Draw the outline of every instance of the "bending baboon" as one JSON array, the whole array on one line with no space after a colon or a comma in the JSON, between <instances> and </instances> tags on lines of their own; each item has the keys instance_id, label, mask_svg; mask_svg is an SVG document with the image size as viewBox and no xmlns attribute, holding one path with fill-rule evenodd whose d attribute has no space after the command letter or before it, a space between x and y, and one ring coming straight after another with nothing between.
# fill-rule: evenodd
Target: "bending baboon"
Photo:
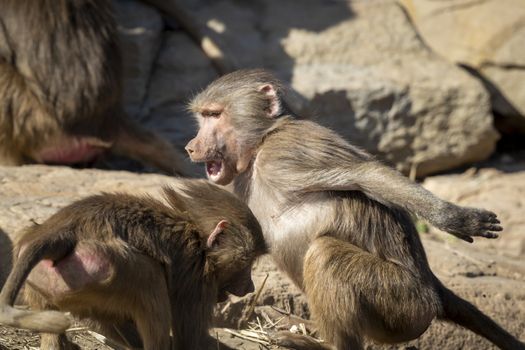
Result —
<instances>
[{"instance_id":1,"label":"bending baboon","mask_svg":"<svg viewBox=\"0 0 525 350\"><path fill-rule=\"evenodd\" d=\"M184 158L172 145L157 135L143 128L125 116L121 104L121 60L116 41L117 31L109 0L0 0L0 137L0 165L18 165L30 162L54 164L84 164L92 162L108 150L145 162L171 174L187 174Z\"/></svg>"},{"instance_id":2,"label":"bending baboon","mask_svg":"<svg viewBox=\"0 0 525 350\"><path fill-rule=\"evenodd\" d=\"M261 224L271 254L276 262L306 294L314 317L318 320L322 337L341 349L362 347L363 339L368 338L383 342L398 342L415 338L424 332L435 317L455 322L487 338L502 348L515 349L523 346L517 340L469 303L461 299L443 286L430 270L424 251L409 212L418 214L439 228L470 242L473 236L492 238L502 229L494 213L481 209L460 207L440 199L390 168L381 164L366 153L352 146L335 133L311 121L300 120L289 114L286 108L283 84L263 70L242 70L224 76L212 83L192 101L191 107L200 125L198 135L185 146L193 161L206 163L207 176L214 182L224 185L233 181L235 191L249 206Z\"/></svg>"},{"instance_id":3,"label":"bending baboon","mask_svg":"<svg viewBox=\"0 0 525 350\"><path fill-rule=\"evenodd\" d=\"M146 349L205 349L210 341L207 333L214 303L226 300L227 292L240 296L252 291L251 266L256 257L265 252L265 244L259 224L248 208L233 195L203 180L177 182L175 189L165 188L164 194L169 206L151 197L140 197L123 194L105 194L88 197L62 209L41 224L29 227L16 243L17 259L0 295L0 323L43 332L42 348L60 348L68 342L63 332L70 323L65 315L56 311L31 311L15 309L12 305L23 283L27 277L26 295L32 309L68 311L81 318L87 318L100 331L116 341L125 342L115 330L115 326L133 320ZM170 346L170 329L173 339Z\"/></svg>"}]
</instances>

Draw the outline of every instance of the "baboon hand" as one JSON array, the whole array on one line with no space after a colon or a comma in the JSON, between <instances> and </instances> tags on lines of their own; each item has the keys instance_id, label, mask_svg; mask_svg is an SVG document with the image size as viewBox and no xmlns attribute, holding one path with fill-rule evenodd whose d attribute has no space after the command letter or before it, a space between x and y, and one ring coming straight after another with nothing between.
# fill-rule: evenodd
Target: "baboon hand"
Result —
<instances>
[{"instance_id":1,"label":"baboon hand","mask_svg":"<svg viewBox=\"0 0 525 350\"><path fill-rule=\"evenodd\" d=\"M437 227L456 236L457 237L468 242L474 242L472 237L476 236L488 238L497 238L498 236L497 232L503 231L503 229L496 214L490 211L482 209L466 207L461 207L451 204L449 204L438 220L439 223Z\"/></svg>"}]
</instances>

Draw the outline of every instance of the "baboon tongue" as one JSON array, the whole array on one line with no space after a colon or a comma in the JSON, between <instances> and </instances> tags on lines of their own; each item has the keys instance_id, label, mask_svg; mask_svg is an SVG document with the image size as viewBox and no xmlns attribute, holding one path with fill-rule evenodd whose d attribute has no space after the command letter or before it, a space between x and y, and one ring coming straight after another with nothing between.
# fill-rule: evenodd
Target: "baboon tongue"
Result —
<instances>
[{"instance_id":1,"label":"baboon tongue","mask_svg":"<svg viewBox=\"0 0 525 350\"><path fill-rule=\"evenodd\" d=\"M220 161L211 161L206 163L206 167L208 175L213 176L215 176L219 174L222 168L222 162Z\"/></svg>"}]
</instances>

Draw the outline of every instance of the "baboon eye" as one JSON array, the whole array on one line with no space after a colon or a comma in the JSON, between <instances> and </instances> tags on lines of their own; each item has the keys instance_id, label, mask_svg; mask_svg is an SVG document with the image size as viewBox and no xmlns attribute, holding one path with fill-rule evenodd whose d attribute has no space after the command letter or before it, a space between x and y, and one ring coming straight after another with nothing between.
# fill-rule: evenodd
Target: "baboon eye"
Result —
<instances>
[{"instance_id":1,"label":"baboon eye","mask_svg":"<svg viewBox=\"0 0 525 350\"><path fill-rule=\"evenodd\" d=\"M205 117L218 118L220 117L222 112L220 111L215 111L207 110L202 112L202 116Z\"/></svg>"}]
</instances>

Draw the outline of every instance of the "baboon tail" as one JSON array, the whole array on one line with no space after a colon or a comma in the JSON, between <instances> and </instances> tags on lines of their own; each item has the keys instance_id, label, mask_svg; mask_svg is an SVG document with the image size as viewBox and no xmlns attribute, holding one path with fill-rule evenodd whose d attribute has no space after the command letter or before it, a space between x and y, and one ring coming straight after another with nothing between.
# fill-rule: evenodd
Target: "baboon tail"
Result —
<instances>
[{"instance_id":1,"label":"baboon tail","mask_svg":"<svg viewBox=\"0 0 525 350\"><path fill-rule=\"evenodd\" d=\"M490 318L469 302L461 298L445 287L441 287L441 296L444 312L440 318L456 323L484 337L502 349L509 350L525 350L525 344L519 341Z\"/></svg>"},{"instance_id":2,"label":"baboon tail","mask_svg":"<svg viewBox=\"0 0 525 350\"><path fill-rule=\"evenodd\" d=\"M38 262L44 259L58 260L68 254L74 248L74 243L59 239L54 241L35 241L23 247L19 256L16 260L0 294L0 323L11 326L28 329L41 332L56 333L62 333L69 327L71 322L65 313L53 311L40 311L20 310L13 307L17 295L30 272Z\"/></svg>"},{"instance_id":3,"label":"baboon tail","mask_svg":"<svg viewBox=\"0 0 525 350\"><path fill-rule=\"evenodd\" d=\"M67 315L61 312L55 311L38 311L20 310L8 305L0 305L0 324L8 325L8 326L27 329L39 332L52 333L63 333L66 329L70 327L71 321Z\"/></svg>"},{"instance_id":4,"label":"baboon tail","mask_svg":"<svg viewBox=\"0 0 525 350\"><path fill-rule=\"evenodd\" d=\"M119 128L112 150L116 153L155 167L171 175L188 176L192 175L191 171L185 156L166 140L154 132L150 131L128 118L122 118Z\"/></svg>"}]
</instances>

